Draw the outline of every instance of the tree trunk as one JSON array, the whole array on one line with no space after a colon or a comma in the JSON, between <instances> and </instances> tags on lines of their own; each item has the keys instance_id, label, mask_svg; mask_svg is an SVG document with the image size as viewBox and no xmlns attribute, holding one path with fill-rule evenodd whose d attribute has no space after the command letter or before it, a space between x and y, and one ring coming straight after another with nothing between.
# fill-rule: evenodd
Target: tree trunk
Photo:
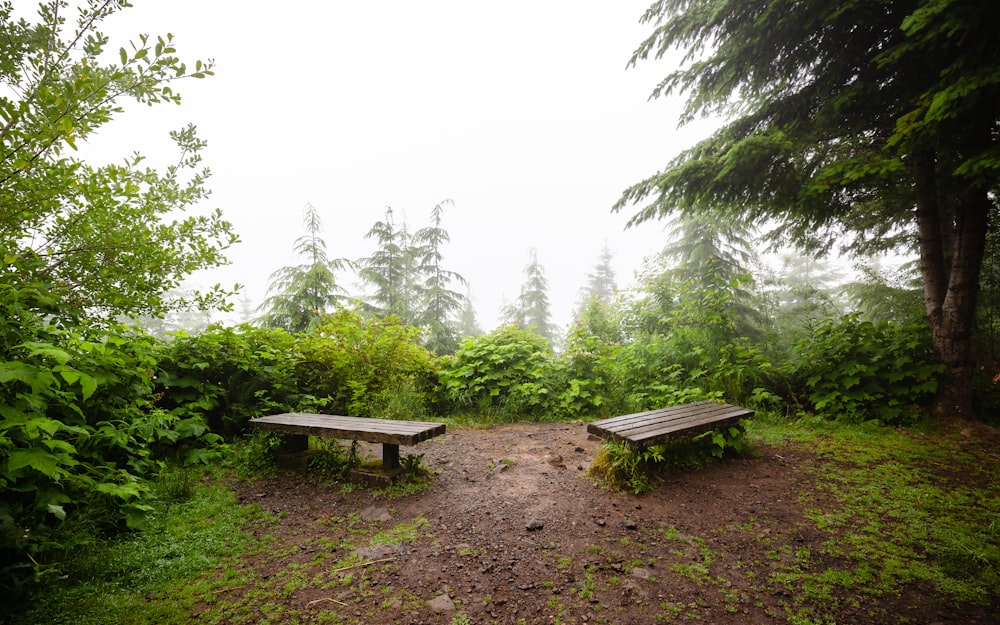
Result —
<instances>
[{"instance_id":1,"label":"tree trunk","mask_svg":"<svg viewBox=\"0 0 1000 625\"><path fill-rule=\"evenodd\" d=\"M936 357L946 368L939 380L939 388L931 408L934 416L940 419L974 419L972 377L974 370L972 338L990 201L985 190L972 187L963 188L955 200L954 220L949 218L938 198L933 154L920 154L915 161L918 200L916 213L918 226L921 270L923 275L925 301Z\"/></svg>"}]
</instances>

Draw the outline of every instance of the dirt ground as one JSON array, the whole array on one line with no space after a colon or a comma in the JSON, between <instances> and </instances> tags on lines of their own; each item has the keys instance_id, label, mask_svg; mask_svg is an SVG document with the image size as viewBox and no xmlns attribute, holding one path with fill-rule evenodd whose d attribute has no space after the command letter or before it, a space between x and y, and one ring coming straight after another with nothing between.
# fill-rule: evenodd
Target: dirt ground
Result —
<instances>
[{"instance_id":1,"label":"dirt ground","mask_svg":"<svg viewBox=\"0 0 1000 625\"><path fill-rule=\"evenodd\" d=\"M243 605L227 622L288 623L438 624L675 623L695 621L722 624L803 622L868 623L929 623L1000 623L989 608L947 605L914 588L897 597L871 599L862 593L805 604L795 603L800 596L771 580L789 565L800 547L817 554L827 535L804 517L798 494L811 489L808 468L815 459L801 449L757 447L752 457L732 459L674 477L644 496L608 491L586 475L600 443L588 437L584 424L510 424L484 429L452 428L443 436L400 451L424 454L424 462L438 473L428 490L400 497L374 496L372 489L312 482L296 472L239 486L241 502L258 504L275 518L254 528L262 549L244 564L251 583L220 594L213 601Z\"/></svg>"}]
</instances>

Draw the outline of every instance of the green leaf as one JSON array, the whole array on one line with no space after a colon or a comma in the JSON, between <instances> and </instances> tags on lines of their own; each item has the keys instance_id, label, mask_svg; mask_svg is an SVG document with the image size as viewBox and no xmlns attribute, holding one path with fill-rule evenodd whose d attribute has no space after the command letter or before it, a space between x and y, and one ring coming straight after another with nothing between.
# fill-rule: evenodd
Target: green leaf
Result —
<instances>
[{"instance_id":1,"label":"green leaf","mask_svg":"<svg viewBox=\"0 0 1000 625\"><path fill-rule=\"evenodd\" d=\"M96 485L96 490L118 499L126 501L139 498L141 493L139 486L133 482L121 483L116 483L104 482Z\"/></svg>"},{"instance_id":2,"label":"green leaf","mask_svg":"<svg viewBox=\"0 0 1000 625\"><path fill-rule=\"evenodd\" d=\"M203 420L199 418L188 418L177 422L174 426L174 430L183 438L196 438L203 434L208 429Z\"/></svg>"},{"instance_id":3,"label":"green leaf","mask_svg":"<svg viewBox=\"0 0 1000 625\"><path fill-rule=\"evenodd\" d=\"M66 365L73 357L65 350L48 343L40 342L30 341L23 344L23 347L26 347L31 355L36 356L40 356L54 360L61 365Z\"/></svg>"},{"instance_id":4,"label":"green leaf","mask_svg":"<svg viewBox=\"0 0 1000 625\"><path fill-rule=\"evenodd\" d=\"M79 380L81 376L80 372L74 369L66 367L60 367L57 371L62 378L67 382L71 384L75 383Z\"/></svg>"},{"instance_id":5,"label":"green leaf","mask_svg":"<svg viewBox=\"0 0 1000 625\"><path fill-rule=\"evenodd\" d=\"M34 366L21 362L11 361L9 362L0 362L0 383L5 383L16 380L31 385L37 377L37 370Z\"/></svg>"},{"instance_id":6,"label":"green leaf","mask_svg":"<svg viewBox=\"0 0 1000 625\"><path fill-rule=\"evenodd\" d=\"M57 452L61 452L66 455L63 458L77 454L77 449L67 441L55 439L48 439L43 441L43 443L50 451Z\"/></svg>"},{"instance_id":7,"label":"green leaf","mask_svg":"<svg viewBox=\"0 0 1000 625\"><path fill-rule=\"evenodd\" d=\"M24 468L31 468L49 477L56 477L66 472L59 466L64 463L58 456L36 448L11 451L9 455L7 468L9 473L14 473Z\"/></svg>"},{"instance_id":8,"label":"green leaf","mask_svg":"<svg viewBox=\"0 0 1000 625\"><path fill-rule=\"evenodd\" d=\"M219 452L202 448L196 448L188 451L184 459L184 465L188 466L198 464L209 465L220 456Z\"/></svg>"},{"instance_id":9,"label":"green leaf","mask_svg":"<svg viewBox=\"0 0 1000 625\"><path fill-rule=\"evenodd\" d=\"M59 421L54 419L43 417L31 419L24 423L22 427L27 434L33 438L37 438L39 431L46 433L51 437L62 428L63 424Z\"/></svg>"},{"instance_id":10,"label":"green leaf","mask_svg":"<svg viewBox=\"0 0 1000 625\"><path fill-rule=\"evenodd\" d=\"M126 526L130 529L135 530L139 530L148 525L149 515L153 510L151 506L142 504L132 503L120 507L126 521Z\"/></svg>"},{"instance_id":11,"label":"green leaf","mask_svg":"<svg viewBox=\"0 0 1000 625\"><path fill-rule=\"evenodd\" d=\"M61 505L51 504L47 504L47 511L52 514L61 521L64 521L66 517L66 513L64 509Z\"/></svg>"},{"instance_id":12,"label":"green leaf","mask_svg":"<svg viewBox=\"0 0 1000 625\"><path fill-rule=\"evenodd\" d=\"M80 382L82 397L85 400L92 396L96 390L98 385L94 378L85 374L81 374L80 378Z\"/></svg>"}]
</instances>

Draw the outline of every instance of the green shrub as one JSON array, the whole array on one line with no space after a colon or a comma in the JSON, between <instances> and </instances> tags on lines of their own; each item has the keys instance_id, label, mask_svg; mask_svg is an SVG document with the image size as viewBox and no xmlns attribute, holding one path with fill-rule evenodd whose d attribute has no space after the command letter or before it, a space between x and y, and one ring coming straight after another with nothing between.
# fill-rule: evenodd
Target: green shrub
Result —
<instances>
[{"instance_id":1,"label":"green shrub","mask_svg":"<svg viewBox=\"0 0 1000 625\"><path fill-rule=\"evenodd\" d=\"M247 478L255 476L272 474L275 468L277 455L285 443L285 436L268 432L256 431L251 435L233 443L232 452L228 457L228 462L240 477Z\"/></svg>"},{"instance_id":2,"label":"green shrub","mask_svg":"<svg viewBox=\"0 0 1000 625\"><path fill-rule=\"evenodd\" d=\"M410 407L426 405L436 372L431 355L420 343L421 329L403 325L397 317L377 318L366 317L355 311L341 310L329 316L311 334L298 335L297 356L293 371L294 379L304 397L312 397L325 412L353 416L369 416L375 403L385 405L388 394L400 389L407 389Z\"/></svg>"},{"instance_id":3,"label":"green shrub","mask_svg":"<svg viewBox=\"0 0 1000 625\"><path fill-rule=\"evenodd\" d=\"M296 351L296 339L283 330L265 329L243 325L230 328L214 326L196 336L178 334L167 343L160 358L157 376L158 405L174 414L186 417L195 416L205 418L213 431L230 439L245 432L250 417L293 409L300 402L300 395L291 371Z\"/></svg>"},{"instance_id":4,"label":"green shrub","mask_svg":"<svg viewBox=\"0 0 1000 625\"><path fill-rule=\"evenodd\" d=\"M554 391L551 411L555 418L600 418L620 413L624 405L624 398L621 367L617 359L622 347L604 341L599 337L582 328L576 328L570 334L565 351L552 361L550 371L550 384Z\"/></svg>"},{"instance_id":5,"label":"green shrub","mask_svg":"<svg viewBox=\"0 0 1000 625\"><path fill-rule=\"evenodd\" d=\"M453 357L442 359L438 377L444 405L451 411L474 410L482 414L499 414L512 418L521 416L538 417L546 411L550 403L551 351L547 341L542 337L514 326L503 326L486 335L465 340Z\"/></svg>"},{"instance_id":6,"label":"green shrub","mask_svg":"<svg viewBox=\"0 0 1000 625\"><path fill-rule=\"evenodd\" d=\"M369 409L369 416L375 418L424 421L430 419L426 393L418 390L413 380L406 380L396 387L383 389L372 399Z\"/></svg>"},{"instance_id":7,"label":"green shrub","mask_svg":"<svg viewBox=\"0 0 1000 625\"><path fill-rule=\"evenodd\" d=\"M361 459L357 441L352 441L350 445L343 445L340 441L330 438L313 438L314 447L310 450L308 458L308 467L313 477L322 480L337 480L345 478L353 469L360 465Z\"/></svg>"},{"instance_id":8,"label":"green shrub","mask_svg":"<svg viewBox=\"0 0 1000 625\"><path fill-rule=\"evenodd\" d=\"M676 362L676 351L670 337L661 335L642 335L621 350L618 360L621 368L622 388L624 395L624 412L636 412L710 399L723 399L721 391L707 390L706 369L688 370Z\"/></svg>"},{"instance_id":9,"label":"green shrub","mask_svg":"<svg viewBox=\"0 0 1000 625\"><path fill-rule=\"evenodd\" d=\"M204 419L196 415L178 415L153 407L153 382L160 345L157 340L141 332L113 324L67 329L55 310L38 311L39 293L0 284L0 383L0 582L0 594L19 597L35 582L59 575L58 554L72 547L73 536L57 530L65 523L85 523L101 532L144 523L151 496L150 480L162 471L168 458L183 463L205 462L218 457L221 439L209 433Z\"/></svg>"},{"instance_id":10,"label":"green shrub","mask_svg":"<svg viewBox=\"0 0 1000 625\"><path fill-rule=\"evenodd\" d=\"M913 423L920 415L920 406L932 397L937 387L936 375L942 371L942 366L934 362L928 329L921 325L901 325L888 322L874 323L862 321L856 316L846 316L838 321L826 321L817 326L810 337L797 345L790 367L790 375L798 380L799 388L796 399L820 416L854 422L876 420L886 424Z\"/></svg>"}]
</instances>

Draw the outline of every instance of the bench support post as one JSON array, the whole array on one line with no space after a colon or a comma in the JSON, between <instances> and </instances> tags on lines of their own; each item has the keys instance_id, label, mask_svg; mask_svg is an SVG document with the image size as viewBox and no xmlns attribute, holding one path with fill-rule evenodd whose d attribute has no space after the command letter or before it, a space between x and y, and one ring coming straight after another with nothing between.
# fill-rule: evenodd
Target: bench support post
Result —
<instances>
[{"instance_id":1,"label":"bench support post","mask_svg":"<svg viewBox=\"0 0 1000 625\"><path fill-rule=\"evenodd\" d=\"M399 445L395 444L385 443L382 445L383 457L383 468L387 471L393 471L399 469L400 465L399 454Z\"/></svg>"},{"instance_id":2,"label":"bench support post","mask_svg":"<svg viewBox=\"0 0 1000 625\"><path fill-rule=\"evenodd\" d=\"M307 451L309 447L309 435L289 434L284 435L283 447L289 452L300 452Z\"/></svg>"}]
</instances>

